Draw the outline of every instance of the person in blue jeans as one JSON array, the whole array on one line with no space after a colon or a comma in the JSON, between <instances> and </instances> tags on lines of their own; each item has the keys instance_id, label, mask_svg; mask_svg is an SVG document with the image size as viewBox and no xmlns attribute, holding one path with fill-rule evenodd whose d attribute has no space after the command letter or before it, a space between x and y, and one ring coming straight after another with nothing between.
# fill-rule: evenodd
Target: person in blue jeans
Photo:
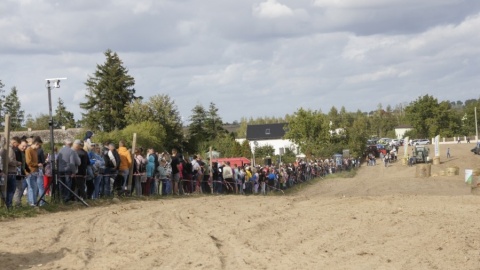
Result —
<instances>
[{"instance_id":1,"label":"person in blue jeans","mask_svg":"<svg viewBox=\"0 0 480 270\"><path fill-rule=\"evenodd\" d=\"M19 137L12 137L10 144L10 148L8 154L8 174L9 175L5 176L7 181L6 200L6 204L7 208L12 207L13 198L15 193L17 181L17 172L21 165L22 167L22 162L17 160L16 153L21 142ZM21 155L20 158L21 161Z\"/></svg>"},{"instance_id":2,"label":"person in blue jeans","mask_svg":"<svg viewBox=\"0 0 480 270\"><path fill-rule=\"evenodd\" d=\"M36 200L39 192L39 188L37 184L37 180L39 173L40 169L43 168L43 164L39 163L37 150L41 147L42 143L43 143L40 137L35 137L30 147L26 149L25 154L27 169L28 174L26 180L28 187L28 201L29 205L33 206L36 204ZM43 187L43 178L42 180L42 189Z\"/></svg>"},{"instance_id":3,"label":"person in blue jeans","mask_svg":"<svg viewBox=\"0 0 480 270\"><path fill-rule=\"evenodd\" d=\"M89 158L93 161L94 165L93 166L93 170L95 175L94 182L94 189L93 198L97 200L100 196L101 192L101 184L103 179L103 175L105 171L105 162L103 157L101 154L101 149L99 145L95 145L89 153Z\"/></svg>"}]
</instances>

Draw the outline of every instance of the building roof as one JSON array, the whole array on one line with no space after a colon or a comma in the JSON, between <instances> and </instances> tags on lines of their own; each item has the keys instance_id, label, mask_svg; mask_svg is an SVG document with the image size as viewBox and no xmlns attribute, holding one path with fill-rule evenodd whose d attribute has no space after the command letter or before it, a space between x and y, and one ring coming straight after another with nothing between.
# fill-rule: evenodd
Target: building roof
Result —
<instances>
[{"instance_id":1,"label":"building roof","mask_svg":"<svg viewBox=\"0 0 480 270\"><path fill-rule=\"evenodd\" d=\"M248 125L247 128L247 140L251 141L262 140L267 140L282 139L284 136L286 132L284 128L288 124L286 123L276 123L274 124L268 124L252 125Z\"/></svg>"}]
</instances>

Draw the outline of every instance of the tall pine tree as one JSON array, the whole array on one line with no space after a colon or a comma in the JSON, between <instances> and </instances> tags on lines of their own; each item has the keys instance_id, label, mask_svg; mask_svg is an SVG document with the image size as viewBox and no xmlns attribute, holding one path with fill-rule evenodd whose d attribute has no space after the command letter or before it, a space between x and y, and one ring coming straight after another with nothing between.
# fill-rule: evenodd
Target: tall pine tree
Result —
<instances>
[{"instance_id":1,"label":"tall pine tree","mask_svg":"<svg viewBox=\"0 0 480 270\"><path fill-rule=\"evenodd\" d=\"M93 75L89 77L85 84L87 87L86 101L79 106L87 112L82 114L82 121L85 127L92 129L109 132L116 129L123 129L127 124L125 114L125 107L136 99L142 97L136 97L134 88L135 81L133 77L128 74L128 70L123 65L123 63L117 54L109 49L104 54L106 58L105 64L97 65L97 69Z\"/></svg>"},{"instance_id":2,"label":"tall pine tree","mask_svg":"<svg viewBox=\"0 0 480 270\"><path fill-rule=\"evenodd\" d=\"M13 86L10 93L5 97L5 103L3 104L4 108L4 113L6 114L10 114L11 124L11 129L14 130L18 130L22 127L24 120L25 114L24 110L21 109L21 103L18 96L18 92L15 86Z\"/></svg>"},{"instance_id":3,"label":"tall pine tree","mask_svg":"<svg viewBox=\"0 0 480 270\"><path fill-rule=\"evenodd\" d=\"M54 128L58 129L62 127L63 126L65 126L65 128L73 128L75 127L75 123L74 114L66 109L66 108L62 99L60 98L59 97L57 107L55 111L55 115L53 116L54 124Z\"/></svg>"}]
</instances>

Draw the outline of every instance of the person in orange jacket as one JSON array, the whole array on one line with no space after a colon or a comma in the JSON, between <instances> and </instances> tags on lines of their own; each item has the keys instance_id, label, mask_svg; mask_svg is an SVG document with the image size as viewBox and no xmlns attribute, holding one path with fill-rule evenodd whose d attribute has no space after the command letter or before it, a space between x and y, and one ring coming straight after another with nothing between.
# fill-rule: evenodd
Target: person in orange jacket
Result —
<instances>
[{"instance_id":1,"label":"person in orange jacket","mask_svg":"<svg viewBox=\"0 0 480 270\"><path fill-rule=\"evenodd\" d=\"M120 157L120 163L119 170L122 174L124 179L122 187L124 191L127 190L127 182L131 165L132 165L132 158L131 154L126 147L125 141L121 140L119 143L118 153Z\"/></svg>"}]
</instances>

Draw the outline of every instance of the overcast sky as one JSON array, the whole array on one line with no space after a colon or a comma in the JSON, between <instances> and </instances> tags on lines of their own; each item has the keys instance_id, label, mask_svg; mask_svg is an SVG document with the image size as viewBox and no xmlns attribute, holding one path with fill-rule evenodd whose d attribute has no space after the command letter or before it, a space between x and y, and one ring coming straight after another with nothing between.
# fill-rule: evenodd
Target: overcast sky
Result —
<instances>
[{"instance_id":1,"label":"overcast sky","mask_svg":"<svg viewBox=\"0 0 480 270\"><path fill-rule=\"evenodd\" d=\"M189 119L193 107L199 103L207 106L212 101L216 104L224 121L238 120L243 116L283 116L302 107L328 112L332 106L345 106L348 111L372 111L380 103L393 105L412 101L421 95L430 94L441 100L463 100L480 97L480 1L474 0L217 0L72 0L68 1L32 0L1 0L0 5L0 78L6 86L7 93L14 84L18 88L23 109L34 116L48 112L48 101L44 78L69 77L53 93L54 102L61 97L77 119L81 118L79 104L84 100L86 79L105 59L103 53L109 48L117 52L136 81L137 94L146 97L165 92L172 97L185 120Z\"/></svg>"}]
</instances>

